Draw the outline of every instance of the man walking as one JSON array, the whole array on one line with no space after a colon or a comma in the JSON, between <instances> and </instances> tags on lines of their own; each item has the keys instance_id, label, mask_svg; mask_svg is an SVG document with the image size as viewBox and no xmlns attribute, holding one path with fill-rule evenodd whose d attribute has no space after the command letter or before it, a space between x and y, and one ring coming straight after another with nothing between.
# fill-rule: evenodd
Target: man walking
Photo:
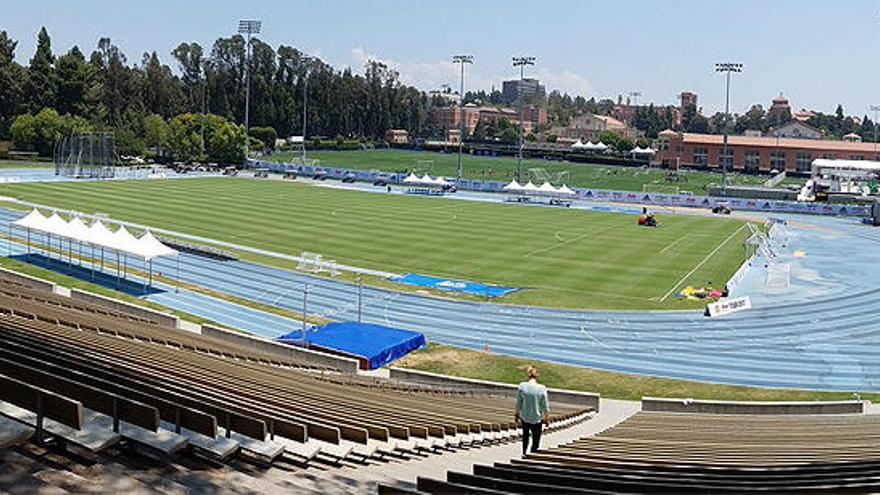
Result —
<instances>
[{"instance_id":1,"label":"man walking","mask_svg":"<svg viewBox=\"0 0 880 495\"><path fill-rule=\"evenodd\" d=\"M538 452L542 430L542 423L547 424L549 416L549 404L546 387L537 382L538 376L537 368L530 366L527 371L528 381L520 383L517 392L515 417L516 421L521 423L523 430L523 456L527 455L530 438L532 438L532 452Z\"/></svg>"}]
</instances>

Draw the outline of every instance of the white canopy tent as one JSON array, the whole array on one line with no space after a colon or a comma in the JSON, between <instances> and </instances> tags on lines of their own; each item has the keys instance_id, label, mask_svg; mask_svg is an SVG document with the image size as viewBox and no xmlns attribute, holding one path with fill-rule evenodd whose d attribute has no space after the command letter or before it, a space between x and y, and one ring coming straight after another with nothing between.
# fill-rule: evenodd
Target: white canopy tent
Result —
<instances>
[{"instance_id":1,"label":"white canopy tent","mask_svg":"<svg viewBox=\"0 0 880 495\"><path fill-rule=\"evenodd\" d=\"M149 273L144 282L145 292L148 282L152 284L152 259L163 256L178 256L178 280L179 278L179 252L161 243L151 232L147 231L139 238L131 234L125 226L120 226L116 232L111 232L101 220L95 220L89 227L77 216L66 222L56 211L48 219L35 208L23 217L10 223L10 232L13 226L27 229L27 253L30 257L31 231L39 232L47 236L47 257L52 247L51 236L58 236L60 250L63 254L63 240L68 239L68 263L72 265L72 242L86 243L92 245L92 274L94 278L94 248L101 248L101 269L104 265L104 249L114 250L117 255L117 284L120 278L120 268L119 257L123 256L123 263L127 265L127 256L131 255L144 259L145 271L149 262ZM82 262L82 252L80 248L80 265Z\"/></svg>"},{"instance_id":2,"label":"white canopy tent","mask_svg":"<svg viewBox=\"0 0 880 495\"><path fill-rule=\"evenodd\" d=\"M570 146L574 149L583 149L587 146L579 139L578 140Z\"/></svg>"},{"instance_id":3,"label":"white canopy tent","mask_svg":"<svg viewBox=\"0 0 880 495\"><path fill-rule=\"evenodd\" d=\"M562 186L558 188L557 192L561 195L570 196L575 196L576 192L568 187L567 185L563 184Z\"/></svg>"},{"instance_id":4,"label":"white canopy tent","mask_svg":"<svg viewBox=\"0 0 880 495\"><path fill-rule=\"evenodd\" d=\"M503 191L513 192L523 191L523 186L521 185L514 179L508 184L502 187Z\"/></svg>"},{"instance_id":5,"label":"white canopy tent","mask_svg":"<svg viewBox=\"0 0 880 495\"><path fill-rule=\"evenodd\" d=\"M540 193L547 195L553 195L557 193L557 189L553 185L546 181L536 190Z\"/></svg>"},{"instance_id":6,"label":"white canopy tent","mask_svg":"<svg viewBox=\"0 0 880 495\"><path fill-rule=\"evenodd\" d=\"M653 149L649 148L642 148L638 146L634 147L631 151L630 149L630 154L633 155L637 155L652 156L656 153Z\"/></svg>"}]
</instances>

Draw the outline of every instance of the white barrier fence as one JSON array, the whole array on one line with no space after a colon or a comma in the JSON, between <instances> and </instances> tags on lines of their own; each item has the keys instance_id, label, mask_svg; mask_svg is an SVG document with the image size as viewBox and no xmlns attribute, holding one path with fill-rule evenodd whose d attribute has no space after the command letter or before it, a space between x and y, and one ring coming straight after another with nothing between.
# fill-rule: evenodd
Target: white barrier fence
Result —
<instances>
[{"instance_id":1,"label":"white barrier fence","mask_svg":"<svg viewBox=\"0 0 880 495\"><path fill-rule=\"evenodd\" d=\"M615 191L592 189L574 189L577 194L577 199L636 204L650 204L655 206L709 208L721 203L738 210L761 211L780 213L797 213L821 215L866 217L870 215L870 207L861 205L817 203L809 203L792 201L736 198L720 198L682 194L673 194ZM311 176L320 168L331 179L341 179L353 173L357 181L372 182L381 177L393 184L401 184L405 174L360 170L353 170L258 161L250 160L250 164L278 173L294 170L298 175ZM505 183L492 181L470 180L455 181L457 189L484 192L503 193Z\"/></svg>"}]
</instances>

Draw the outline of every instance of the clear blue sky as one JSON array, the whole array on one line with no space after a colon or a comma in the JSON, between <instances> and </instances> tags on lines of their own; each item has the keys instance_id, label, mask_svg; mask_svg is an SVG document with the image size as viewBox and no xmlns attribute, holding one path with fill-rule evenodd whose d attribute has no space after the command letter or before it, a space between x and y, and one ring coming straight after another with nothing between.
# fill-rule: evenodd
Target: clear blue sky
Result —
<instances>
[{"instance_id":1,"label":"clear blue sky","mask_svg":"<svg viewBox=\"0 0 880 495\"><path fill-rule=\"evenodd\" d=\"M768 106L772 97L783 91L796 111L803 107L830 112L841 102L848 114L865 114L870 103L879 104L880 2L864 0L829 1L807 0L690 0L589 2L585 1L443 0L228 1L156 0L30 0L3 2L0 27L20 42L16 57L24 64L32 57L37 32L42 25L48 27L56 54L76 44L88 54L101 36L108 36L126 52L130 62L139 61L143 51L158 51L164 63L174 66L170 52L180 41L196 41L208 48L215 38L236 32L238 18L263 19L263 39L273 45L288 44L318 55L337 67L351 66L357 69L370 57L386 61L398 69L402 80L428 90L446 83L458 87L457 69L448 61L453 53L473 53L468 87L488 87L516 74L509 62L512 54L536 55L537 66L529 69L549 86L588 96L611 97L630 91L641 91L643 102L672 103L681 90L697 91L705 114L723 108L723 80L712 69L716 61L738 61L746 65L743 73L735 76L731 100L734 111L742 112L754 101Z\"/></svg>"}]
</instances>

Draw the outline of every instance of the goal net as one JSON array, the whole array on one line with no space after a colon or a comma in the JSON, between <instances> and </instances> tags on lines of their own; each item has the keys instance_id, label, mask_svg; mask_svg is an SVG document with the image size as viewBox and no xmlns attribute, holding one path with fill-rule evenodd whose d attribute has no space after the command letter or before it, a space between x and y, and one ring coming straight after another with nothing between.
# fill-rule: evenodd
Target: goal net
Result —
<instances>
[{"instance_id":1,"label":"goal net","mask_svg":"<svg viewBox=\"0 0 880 495\"><path fill-rule=\"evenodd\" d=\"M414 173L421 176L426 174L431 175L434 165L434 160L417 160L412 171Z\"/></svg>"},{"instance_id":2,"label":"goal net","mask_svg":"<svg viewBox=\"0 0 880 495\"><path fill-rule=\"evenodd\" d=\"M297 266L297 270L315 274L327 272L332 276L336 276L340 273L336 260L325 260L321 254L308 252L302 252Z\"/></svg>"},{"instance_id":3,"label":"goal net","mask_svg":"<svg viewBox=\"0 0 880 495\"><path fill-rule=\"evenodd\" d=\"M530 168L527 170L528 174L528 179L537 185L543 184L544 182L548 182L552 184L557 184L561 185L570 183L570 174L568 170L550 172L543 168Z\"/></svg>"},{"instance_id":4,"label":"goal net","mask_svg":"<svg viewBox=\"0 0 880 495\"><path fill-rule=\"evenodd\" d=\"M673 184L659 184L653 183L651 184L643 184L643 193L664 194L669 194L674 195L679 194L680 190L678 186Z\"/></svg>"},{"instance_id":5,"label":"goal net","mask_svg":"<svg viewBox=\"0 0 880 495\"><path fill-rule=\"evenodd\" d=\"M791 267L789 263L767 263L767 272L765 282L765 288L767 292L782 292L790 288L790 277Z\"/></svg>"}]
</instances>

